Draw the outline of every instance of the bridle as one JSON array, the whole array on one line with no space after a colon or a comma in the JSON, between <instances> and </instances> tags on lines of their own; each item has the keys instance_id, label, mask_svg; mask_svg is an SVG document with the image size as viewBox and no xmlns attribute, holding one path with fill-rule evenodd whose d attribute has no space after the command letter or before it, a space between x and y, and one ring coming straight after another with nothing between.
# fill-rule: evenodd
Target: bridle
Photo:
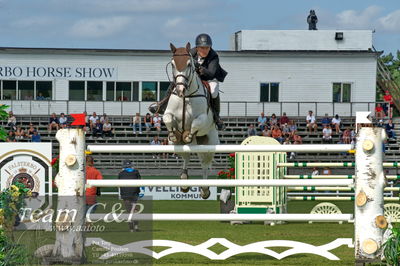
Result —
<instances>
[{"instance_id":1,"label":"bridle","mask_svg":"<svg viewBox=\"0 0 400 266\"><path fill-rule=\"evenodd\" d=\"M186 90L191 87L194 77L195 79L196 71L194 65L194 60L193 56L189 53L183 54L173 54L172 61L177 56L188 56L190 60L190 64L185 69L189 68L189 77L183 74L179 74L175 75L172 71L173 79L173 85L174 89L173 89L172 93L183 100L182 117L182 129L184 132L185 125L186 103L186 98L202 97L206 98L208 108L207 109L207 114L210 108L209 103L209 97L204 85L198 82L198 79L196 79L197 85L197 89L193 92L188 95L185 95ZM183 86L183 92L181 96L176 92L177 85ZM179 77L183 78L184 82L176 82ZM203 88L203 94L196 94L201 89L199 88Z\"/></svg>"}]
</instances>

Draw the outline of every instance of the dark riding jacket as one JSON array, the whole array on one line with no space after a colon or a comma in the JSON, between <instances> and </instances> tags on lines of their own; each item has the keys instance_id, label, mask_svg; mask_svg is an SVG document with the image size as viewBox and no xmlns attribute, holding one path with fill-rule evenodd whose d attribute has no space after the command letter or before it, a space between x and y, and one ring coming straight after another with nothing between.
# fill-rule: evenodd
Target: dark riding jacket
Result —
<instances>
[{"instance_id":1,"label":"dark riding jacket","mask_svg":"<svg viewBox=\"0 0 400 266\"><path fill-rule=\"evenodd\" d=\"M200 66L201 70L199 74L201 79L207 81L211 80L216 79L221 82L223 82L225 78L228 73L220 66L219 61L219 57L217 53L211 48L210 49L210 50L202 65ZM192 48L190 52L191 54L195 60L196 63L198 59L198 56L196 48Z\"/></svg>"}]
</instances>

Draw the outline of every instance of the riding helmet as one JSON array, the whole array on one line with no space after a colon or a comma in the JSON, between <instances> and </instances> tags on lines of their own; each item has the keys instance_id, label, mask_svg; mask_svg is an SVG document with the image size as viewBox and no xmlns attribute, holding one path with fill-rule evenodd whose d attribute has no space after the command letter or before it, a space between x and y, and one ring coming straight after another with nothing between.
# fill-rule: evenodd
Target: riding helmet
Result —
<instances>
[{"instance_id":1,"label":"riding helmet","mask_svg":"<svg viewBox=\"0 0 400 266\"><path fill-rule=\"evenodd\" d=\"M212 45L212 41L211 37L207 34L206 33L202 33L197 36L195 41L196 45L196 47L211 47Z\"/></svg>"}]
</instances>

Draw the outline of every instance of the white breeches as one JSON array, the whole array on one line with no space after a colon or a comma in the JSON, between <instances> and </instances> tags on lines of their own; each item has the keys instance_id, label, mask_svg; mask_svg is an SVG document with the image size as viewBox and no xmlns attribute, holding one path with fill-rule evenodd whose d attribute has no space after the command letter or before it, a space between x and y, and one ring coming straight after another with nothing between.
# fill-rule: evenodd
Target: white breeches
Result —
<instances>
[{"instance_id":1,"label":"white breeches","mask_svg":"<svg viewBox=\"0 0 400 266\"><path fill-rule=\"evenodd\" d=\"M219 82L216 80L212 80L210 81L209 82L211 95L213 99L217 98L217 97L219 93Z\"/></svg>"}]
</instances>

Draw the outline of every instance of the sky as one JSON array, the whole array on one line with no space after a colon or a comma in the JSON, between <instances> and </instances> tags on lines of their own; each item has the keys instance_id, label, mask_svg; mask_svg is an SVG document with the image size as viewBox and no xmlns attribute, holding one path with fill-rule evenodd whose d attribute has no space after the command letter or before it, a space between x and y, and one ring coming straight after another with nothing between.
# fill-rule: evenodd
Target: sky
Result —
<instances>
[{"instance_id":1,"label":"sky","mask_svg":"<svg viewBox=\"0 0 400 266\"><path fill-rule=\"evenodd\" d=\"M311 8L315 10L319 20L317 26L319 30L328 29L363 29L374 30L373 43L376 49L388 53L400 50L400 0L385 0L381 1L363 0L278 0L247 0L243 1L235 0L0 0L0 47L82 48L127 49L169 49L170 41L177 46L183 46L188 42L193 43L197 34L204 32L212 36L215 50L230 50L230 36L240 30L289 30L308 29L306 18Z\"/></svg>"}]
</instances>

